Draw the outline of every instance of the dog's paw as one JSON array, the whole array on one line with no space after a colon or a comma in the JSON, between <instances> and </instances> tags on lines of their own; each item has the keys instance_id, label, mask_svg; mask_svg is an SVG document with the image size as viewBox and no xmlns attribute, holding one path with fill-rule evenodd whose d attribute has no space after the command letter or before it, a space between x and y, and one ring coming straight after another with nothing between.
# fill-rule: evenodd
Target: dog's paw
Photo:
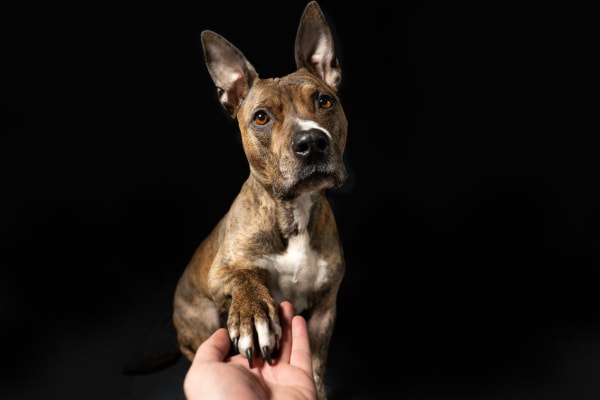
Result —
<instances>
[{"instance_id":1,"label":"dog's paw","mask_svg":"<svg viewBox=\"0 0 600 400\"><path fill-rule=\"evenodd\" d=\"M259 296L255 294L248 296L237 296L233 298L229 311L227 325L229 333L233 346L233 352L245 355L251 368L253 365L253 357L260 355L271 365L272 357L278 350L282 332L279 318L278 309L273 300L268 294L265 296Z\"/></svg>"}]
</instances>

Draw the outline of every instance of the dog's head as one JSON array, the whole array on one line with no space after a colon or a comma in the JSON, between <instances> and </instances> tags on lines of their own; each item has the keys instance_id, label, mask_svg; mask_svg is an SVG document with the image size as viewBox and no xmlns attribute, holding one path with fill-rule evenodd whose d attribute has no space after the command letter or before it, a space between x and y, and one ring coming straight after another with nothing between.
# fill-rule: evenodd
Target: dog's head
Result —
<instances>
[{"instance_id":1,"label":"dog's head","mask_svg":"<svg viewBox=\"0 0 600 400\"><path fill-rule=\"evenodd\" d=\"M303 193L341 186L347 175L343 160L347 131L347 121L337 94L337 89L341 79L341 70L335 53L332 34L325 18L316 2L312 1L306 6L297 31L295 46L296 71L283 77L264 79L259 78L255 69L237 48L221 36L211 31L203 31L201 37L207 68L216 86L221 104L239 122L244 150L249 162L251 173L274 195L283 199L291 199Z\"/></svg>"}]
</instances>

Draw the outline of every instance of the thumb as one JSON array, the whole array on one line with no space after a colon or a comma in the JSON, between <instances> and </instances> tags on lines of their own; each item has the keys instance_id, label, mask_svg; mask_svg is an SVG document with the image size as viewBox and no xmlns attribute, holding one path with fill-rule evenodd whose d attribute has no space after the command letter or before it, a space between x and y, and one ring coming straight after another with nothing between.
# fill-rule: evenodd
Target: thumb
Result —
<instances>
[{"instance_id":1,"label":"thumb","mask_svg":"<svg viewBox=\"0 0 600 400\"><path fill-rule=\"evenodd\" d=\"M204 342L200 346L197 350L194 358L194 362L223 361L228 354L231 345L227 330L224 328L219 328Z\"/></svg>"}]
</instances>

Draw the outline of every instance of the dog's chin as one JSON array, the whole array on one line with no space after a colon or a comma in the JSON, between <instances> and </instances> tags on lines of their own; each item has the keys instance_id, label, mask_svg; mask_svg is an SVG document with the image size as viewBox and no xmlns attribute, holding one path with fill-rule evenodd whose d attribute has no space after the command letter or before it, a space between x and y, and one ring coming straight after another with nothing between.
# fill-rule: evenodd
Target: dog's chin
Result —
<instances>
[{"instance_id":1,"label":"dog's chin","mask_svg":"<svg viewBox=\"0 0 600 400\"><path fill-rule=\"evenodd\" d=\"M332 175L327 175L315 174L306 179L299 181L295 187L295 192L299 194L307 192L317 191L334 187L338 185L338 180L336 176Z\"/></svg>"},{"instance_id":2,"label":"dog's chin","mask_svg":"<svg viewBox=\"0 0 600 400\"><path fill-rule=\"evenodd\" d=\"M345 176L328 173L315 172L298 180L294 184L276 191L277 196L285 200L293 199L302 194L310 192L314 192L322 190L341 186L345 180Z\"/></svg>"}]
</instances>

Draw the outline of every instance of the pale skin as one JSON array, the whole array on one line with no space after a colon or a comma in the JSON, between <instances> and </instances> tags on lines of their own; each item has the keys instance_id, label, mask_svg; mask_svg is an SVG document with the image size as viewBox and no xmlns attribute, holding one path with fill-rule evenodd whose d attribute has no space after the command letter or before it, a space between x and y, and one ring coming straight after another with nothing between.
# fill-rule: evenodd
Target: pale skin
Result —
<instances>
[{"instance_id":1,"label":"pale skin","mask_svg":"<svg viewBox=\"0 0 600 400\"><path fill-rule=\"evenodd\" d=\"M249 367L247 358L239 354L228 357L231 344L226 328L221 328L216 331L198 348L191 366L184 379L184 392L187 400L284 400L317 400L317 392L313 376L310 347L306 321L302 316L295 316L292 304L288 300L280 304L280 312L283 332L281 338L279 355L270 364L261 358L254 360L253 367Z\"/></svg>"}]
</instances>

